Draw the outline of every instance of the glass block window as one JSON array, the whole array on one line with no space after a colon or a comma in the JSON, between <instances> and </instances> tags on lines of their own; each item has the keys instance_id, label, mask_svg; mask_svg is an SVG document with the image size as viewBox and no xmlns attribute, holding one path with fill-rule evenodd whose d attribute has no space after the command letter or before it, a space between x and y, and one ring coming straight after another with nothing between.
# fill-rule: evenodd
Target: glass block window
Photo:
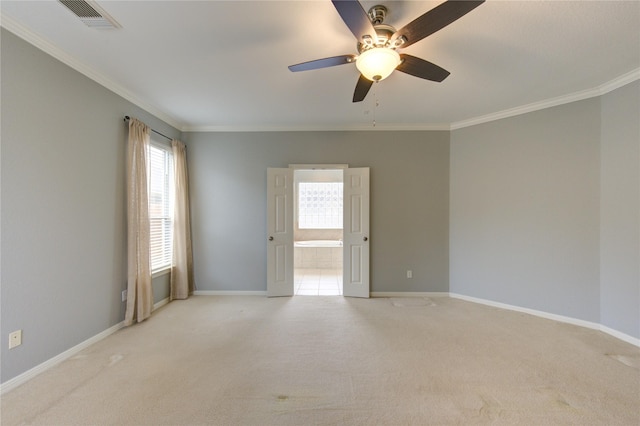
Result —
<instances>
[{"instance_id":1,"label":"glass block window","mask_svg":"<svg viewBox=\"0 0 640 426\"><path fill-rule=\"evenodd\" d=\"M300 182L298 190L298 217L300 229L341 229L343 226L343 182Z\"/></svg>"}]
</instances>

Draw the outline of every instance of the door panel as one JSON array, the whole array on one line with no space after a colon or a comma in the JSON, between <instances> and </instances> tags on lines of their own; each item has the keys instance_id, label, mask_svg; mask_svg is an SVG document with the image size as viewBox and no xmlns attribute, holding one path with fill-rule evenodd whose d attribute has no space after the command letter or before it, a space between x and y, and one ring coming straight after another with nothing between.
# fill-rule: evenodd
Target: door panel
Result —
<instances>
[{"instance_id":1,"label":"door panel","mask_svg":"<svg viewBox=\"0 0 640 426\"><path fill-rule=\"evenodd\" d=\"M350 168L344 170L344 196L343 209L344 221L343 250L343 292L344 296L368 298L370 293L369 272L369 168Z\"/></svg>"},{"instance_id":2,"label":"door panel","mask_svg":"<svg viewBox=\"0 0 640 426\"><path fill-rule=\"evenodd\" d=\"M353 283L362 283L362 273L361 275L362 267L361 263L362 252L361 247L357 245L351 247L351 254L350 252L351 260L351 266L349 269L351 273L350 281Z\"/></svg>"},{"instance_id":3,"label":"door panel","mask_svg":"<svg viewBox=\"0 0 640 426\"><path fill-rule=\"evenodd\" d=\"M293 244L293 170L288 168L267 168L267 293L269 297L280 296L292 296L294 287Z\"/></svg>"}]
</instances>

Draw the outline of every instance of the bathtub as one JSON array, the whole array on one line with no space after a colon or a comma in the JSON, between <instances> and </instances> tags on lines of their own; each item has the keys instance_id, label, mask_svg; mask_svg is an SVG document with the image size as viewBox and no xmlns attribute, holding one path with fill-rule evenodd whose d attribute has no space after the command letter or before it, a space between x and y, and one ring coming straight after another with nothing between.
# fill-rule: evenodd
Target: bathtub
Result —
<instances>
[{"instance_id":1,"label":"bathtub","mask_svg":"<svg viewBox=\"0 0 640 426\"><path fill-rule=\"evenodd\" d=\"M310 240L308 241L298 241L294 242L294 247L342 247L343 245L341 240Z\"/></svg>"},{"instance_id":2,"label":"bathtub","mask_svg":"<svg viewBox=\"0 0 640 426\"><path fill-rule=\"evenodd\" d=\"M341 269L343 264L342 245L342 241L338 240L312 240L308 241L296 241L294 244L294 267L305 269Z\"/></svg>"}]
</instances>

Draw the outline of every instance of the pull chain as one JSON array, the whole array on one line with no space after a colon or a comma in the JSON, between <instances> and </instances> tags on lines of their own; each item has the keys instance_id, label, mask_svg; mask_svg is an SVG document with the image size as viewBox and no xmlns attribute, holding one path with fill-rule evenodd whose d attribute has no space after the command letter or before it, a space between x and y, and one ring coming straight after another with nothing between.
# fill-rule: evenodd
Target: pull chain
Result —
<instances>
[{"instance_id":1,"label":"pull chain","mask_svg":"<svg viewBox=\"0 0 640 426\"><path fill-rule=\"evenodd\" d=\"M374 98L373 118L373 122L372 124L375 129L376 126L376 112L379 105L379 100L377 96L377 92L376 88L377 86L377 82L375 82L374 85L374 94L373 92Z\"/></svg>"}]
</instances>

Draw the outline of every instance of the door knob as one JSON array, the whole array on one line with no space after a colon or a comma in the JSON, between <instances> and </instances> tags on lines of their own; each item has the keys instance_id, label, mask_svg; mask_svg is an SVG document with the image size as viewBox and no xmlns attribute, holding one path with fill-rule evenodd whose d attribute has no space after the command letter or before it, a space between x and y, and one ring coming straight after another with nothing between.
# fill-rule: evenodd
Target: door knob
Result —
<instances>
[{"instance_id":1,"label":"door knob","mask_svg":"<svg viewBox=\"0 0 640 426\"><path fill-rule=\"evenodd\" d=\"M363 241L366 241L364 242L368 241L368 239L365 235L365 237L363 237Z\"/></svg>"},{"instance_id":2,"label":"door knob","mask_svg":"<svg viewBox=\"0 0 640 426\"><path fill-rule=\"evenodd\" d=\"M273 236L269 236L268 240L271 241L275 240L274 239Z\"/></svg>"}]
</instances>

